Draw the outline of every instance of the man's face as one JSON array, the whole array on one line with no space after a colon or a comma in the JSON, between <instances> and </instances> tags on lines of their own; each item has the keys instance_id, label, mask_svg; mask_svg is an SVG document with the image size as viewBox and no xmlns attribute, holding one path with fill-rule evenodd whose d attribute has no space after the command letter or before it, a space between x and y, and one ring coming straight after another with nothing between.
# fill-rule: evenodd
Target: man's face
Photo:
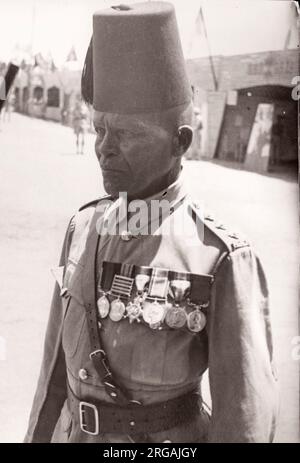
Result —
<instances>
[{"instance_id":1,"label":"man's face","mask_svg":"<svg viewBox=\"0 0 300 463\"><path fill-rule=\"evenodd\" d=\"M105 191L113 196L117 196L119 192L127 192L129 198L143 197L156 185L160 185L160 179L164 179L174 166L176 159L172 154L174 134L172 125L159 114L143 115L121 115L94 111L94 124L97 135L95 146L95 151L102 170Z\"/></svg>"}]
</instances>

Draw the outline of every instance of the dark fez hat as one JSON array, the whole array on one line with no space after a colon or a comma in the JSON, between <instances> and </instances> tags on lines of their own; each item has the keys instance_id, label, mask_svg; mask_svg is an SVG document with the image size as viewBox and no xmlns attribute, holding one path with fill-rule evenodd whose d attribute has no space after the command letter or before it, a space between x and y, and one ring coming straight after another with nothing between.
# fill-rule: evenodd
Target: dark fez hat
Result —
<instances>
[{"instance_id":1,"label":"dark fez hat","mask_svg":"<svg viewBox=\"0 0 300 463\"><path fill-rule=\"evenodd\" d=\"M185 64L173 4L157 1L118 6L96 12L93 17L93 103L94 109L103 112L126 114L157 112L191 102L191 92L186 73Z\"/></svg>"}]
</instances>

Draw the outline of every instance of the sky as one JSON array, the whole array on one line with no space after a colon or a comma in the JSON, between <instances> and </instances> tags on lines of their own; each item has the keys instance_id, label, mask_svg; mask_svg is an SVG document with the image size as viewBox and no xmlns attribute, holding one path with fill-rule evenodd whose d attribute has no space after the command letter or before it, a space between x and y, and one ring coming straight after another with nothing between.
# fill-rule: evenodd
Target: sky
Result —
<instances>
[{"instance_id":1,"label":"sky","mask_svg":"<svg viewBox=\"0 0 300 463\"><path fill-rule=\"evenodd\" d=\"M293 14L290 0L169 0L175 7L185 57L194 57L207 55L209 48L212 54L221 54L228 55L262 51L283 49L286 37L292 21ZM20 56L21 52L17 52L16 44L21 48L27 46L32 49L34 53L41 52L45 55L51 53L56 65L61 65L65 60L70 49L74 44L81 66L92 31L92 14L96 10L118 4L118 1L104 0L0 0L1 25L0 30L0 60L9 61L14 54ZM208 43L203 32L202 24L195 25L201 4L208 37ZM289 48L296 48L298 39L295 27L292 32ZM136 1L129 0L122 3L136 3Z\"/></svg>"}]
</instances>

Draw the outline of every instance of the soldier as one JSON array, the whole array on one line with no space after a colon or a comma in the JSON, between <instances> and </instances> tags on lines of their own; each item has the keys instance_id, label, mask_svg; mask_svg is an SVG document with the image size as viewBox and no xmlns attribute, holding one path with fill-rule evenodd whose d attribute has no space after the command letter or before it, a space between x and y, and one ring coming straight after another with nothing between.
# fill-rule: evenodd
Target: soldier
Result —
<instances>
[{"instance_id":1,"label":"soldier","mask_svg":"<svg viewBox=\"0 0 300 463\"><path fill-rule=\"evenodd\" d=\"M85 136L86 130L87 132L89 114L86 106L80 99L76 101L72 116L72 121L73 125L74 133L76 137L76 154L84 154Z\"/></svg>"},{"instance_id":2,"label":"soldier","mask_svg":"<svg viewBox=\"0 0 300 463\"><path fill-rule=\"evenodd\" d=\"M71 221L67 231L60 264L63 274L61 289L56 285L46 337L44 357L25 442L191 442L272 442L275 432L277 409L276 380L274 376L272 345L266 280L260 262L249 245L210 216L203 217L200 209L188 199L180 174L182 157L192 141L192 116L191 97L173 7L164 2L148 2L127 6L114 7L95 13L93 19L93 38L87 54L82 81L83 97L94 107L94 123L97 134L95 149L108 196L83 206ZM201 378L208 367L213 408L211 418L204 408L200 388ZM169 204L169 213L153 212L155 200ZM143 224L134 222L135 211L146 204L149 208L140 218ZM120 211L125 204L125 214L121 217ZM177 231L184 223L184 233Z\"/></svg>"}]
</instances>

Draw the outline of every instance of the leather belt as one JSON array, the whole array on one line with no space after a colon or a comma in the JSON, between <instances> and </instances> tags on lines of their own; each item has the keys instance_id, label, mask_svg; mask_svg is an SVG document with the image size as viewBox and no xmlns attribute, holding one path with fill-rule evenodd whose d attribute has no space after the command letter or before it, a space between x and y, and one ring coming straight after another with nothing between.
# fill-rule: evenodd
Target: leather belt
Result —
<instances>
[{"instance_id":1,"label":"leather belt","mask_svg":"<svg viewBox=\"0 0 300 463\"><path fill-rule=\"evenodd\" d=\"M103 433L111 433L130 434L128 435L154 433L169 429L191 420L198 415L202 402L200 396L195 390L174 399L149 405L131 404L125 407L98 401L89 402L80 400L68 387L68 403L70 411L77 422L79 421L81 430L87 434L96 435Z\"/></svg>"}]
</instances>

